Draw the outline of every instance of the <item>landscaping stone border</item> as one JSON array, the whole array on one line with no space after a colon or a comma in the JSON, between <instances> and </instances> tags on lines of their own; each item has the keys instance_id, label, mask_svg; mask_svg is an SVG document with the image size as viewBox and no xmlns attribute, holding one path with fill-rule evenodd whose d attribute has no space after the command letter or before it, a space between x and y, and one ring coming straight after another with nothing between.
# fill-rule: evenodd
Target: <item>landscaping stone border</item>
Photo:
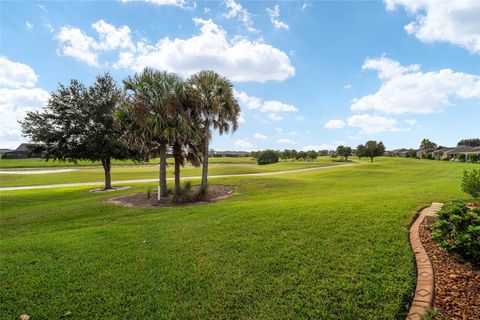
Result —
<instances>
[{"instance_id":1,"label":"landscaping stone border","mask_svg":"<svg viewBox=\"0 0 480 320\"><path fill-rule=\"evenodd\" d=\"M414 297L406 320L420 320L427 315L427 310L432 307L434 295L434 273L432 264L428 255L420 239L419 229L424 220L429 224L435 220L437 212L442 208L443 204L434 202L431 206L423 209L418 216L416 220L412 225L410 229L410 243L415 255L417 270L417 280Z\"/></svg>"}]
</instances>

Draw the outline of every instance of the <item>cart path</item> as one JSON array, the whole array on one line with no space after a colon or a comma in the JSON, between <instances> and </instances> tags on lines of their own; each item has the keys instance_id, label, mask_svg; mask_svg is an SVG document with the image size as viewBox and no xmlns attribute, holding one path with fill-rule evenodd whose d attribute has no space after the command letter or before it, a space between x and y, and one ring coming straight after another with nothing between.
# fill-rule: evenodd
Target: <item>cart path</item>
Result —
<instances>
[{"instance_id":1,"label":"cart path","mask_svg":"<svg viewBox=\"0 0 480 320\"><path fill-rule=\"evenodd\" d=\"M240 174L218 175L209 176L208 179L235 177L263 176L276 175L311 171L333 169L331 168L346 167L356 165L362 163L353 163L349 164L333 165L331 166L315 167L300 169L269 172L256 173ZM22 186L4 187L0 187L0 191L22 190L37 189L62 188L67 187L92 186L100 186L104 184L104 181L98 181L94 182L70 183L57 184L41 185ZM124 180L112 181L112 185L117 184L124 184L139 183L154 182L158 181L158 177L154 179L146 179L128 180ZM187 177L182 177L181 180L188 179L201 179L201 176L191 176ZM175 178L166 178L170 181Z\"/></svg>"}]
</instances>

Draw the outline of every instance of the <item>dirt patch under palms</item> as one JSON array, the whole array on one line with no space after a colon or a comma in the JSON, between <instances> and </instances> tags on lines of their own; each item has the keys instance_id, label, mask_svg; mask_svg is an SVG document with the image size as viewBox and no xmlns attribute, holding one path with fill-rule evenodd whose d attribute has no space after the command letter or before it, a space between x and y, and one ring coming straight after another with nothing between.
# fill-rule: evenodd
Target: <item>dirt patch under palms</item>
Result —
<instances>
[{"instance_id":1,"label":"dirt patch under palms","mask_svg":"<svg viewBox=\"0 0 480 320\"><path fill-rule=\"evenodd\" d=\"M148 196L148 192L143 192L119 196L106 199L103 202L129 207L134 207L138 206L145 207L154 207L173 206L184 205L203 204L223 200L229 198L233 192L233 188L226 186L214 184L208 184L208 191L205 196L200 195L200 186L192 186L190 190L183 192L179 197L169 192L168 197L162 197L160 201L157 200L157 194L155 189Z\"/></svg>"}]
</instances>

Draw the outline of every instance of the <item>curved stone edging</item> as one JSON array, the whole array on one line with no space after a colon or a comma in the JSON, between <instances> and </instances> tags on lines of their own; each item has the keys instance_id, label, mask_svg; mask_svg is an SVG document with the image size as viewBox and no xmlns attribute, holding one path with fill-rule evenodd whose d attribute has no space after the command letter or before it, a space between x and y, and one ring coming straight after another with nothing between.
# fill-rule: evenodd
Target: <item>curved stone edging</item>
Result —
<instances>
[{"instance_id":1,"label":"curved stone edging","mask_svg":"<svg viewBox=\"0 0 480 320\"><path fill-rule=\"evenodd\" d=\"M406 320L421 320L427 314L427 310L432 307L434 295L434 273L431 261L420 239L419 228L426 218L428 223L435 219L436 213L442 208L443 204L441 203L432 203L431 207L424 208L420 213L416 220L412 225L410 229L410 243L415 256L417 271L417 280L414 297Z\"/></svg>"}]
</instances>

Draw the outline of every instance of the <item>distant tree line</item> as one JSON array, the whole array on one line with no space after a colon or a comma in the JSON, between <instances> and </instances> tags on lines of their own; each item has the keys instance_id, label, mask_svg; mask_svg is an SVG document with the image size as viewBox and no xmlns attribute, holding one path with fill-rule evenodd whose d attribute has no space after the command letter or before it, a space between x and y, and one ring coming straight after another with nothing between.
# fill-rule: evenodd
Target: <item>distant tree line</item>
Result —
<instances>
[{"instance_id":1,"label":"distant tree line","mask_svg":"<svg viewBox=\"0 0 480 320\"><path fill-rule=\"evenodd\" d=\"M111 159L129 159L140 160L158 156L160 160L158 198L166 196L168 191L166 182L167 150L172 152L174 160L175 194L180 193L180 169L187 161L196 166L202 165L201 193L205 193L207 189L209 147L212 131L216 130L221 134L232 132L237 129L240 110L239 104L234 97L232 83L226 78L210 70L199 71L186 80L173 73L146 68L141 72L126 78L123 82L123 86L118 86L109 74L99 75L94 84L88 88L76 80L72 80L68 86L59 85L57 91L53 92L46 106L40 111L29 112L21 123L23 134L37 144L38 151L45 152L47 160L69 161L88 160L102 162L105 174L105 189L112 188L110 170Z\"/></svg>"}]
</instances>

